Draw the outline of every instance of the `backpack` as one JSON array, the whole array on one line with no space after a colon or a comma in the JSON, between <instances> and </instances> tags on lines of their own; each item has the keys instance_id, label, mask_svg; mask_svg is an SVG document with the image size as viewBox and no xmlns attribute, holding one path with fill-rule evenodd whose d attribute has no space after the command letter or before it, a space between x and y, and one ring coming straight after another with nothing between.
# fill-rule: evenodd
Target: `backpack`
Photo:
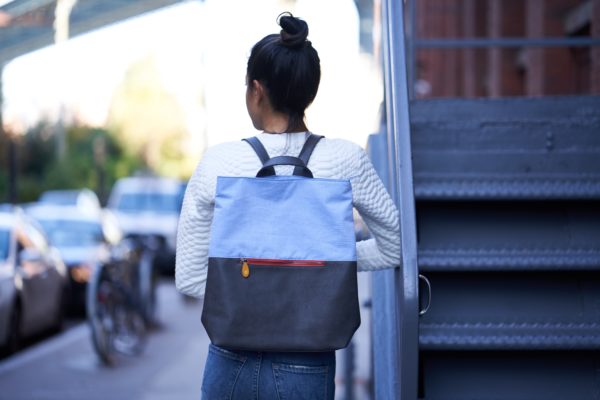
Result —
<instances>
[{"instance_id":1,"label":"backpack","mask_svg":"<svg viewBox=\"0 0 600 400\"><path fill-rule=\"evenodd\" d=\"M354 229L351 185L349 180L314 178L307 166L312 151L322 137L310 134L298 157L282 156L270 158L257 137L243 139L252 146L263 164L255 177L217 177L214 215L211 228L208 271L202 318L202 322L213 344L225 348L237 350L302 352L329 351L346 347L360 324L357 285L356 245ZM290 176L276 176L274 167L279 165L294 165L294 174Z\"/></svg>"}]
</instances>

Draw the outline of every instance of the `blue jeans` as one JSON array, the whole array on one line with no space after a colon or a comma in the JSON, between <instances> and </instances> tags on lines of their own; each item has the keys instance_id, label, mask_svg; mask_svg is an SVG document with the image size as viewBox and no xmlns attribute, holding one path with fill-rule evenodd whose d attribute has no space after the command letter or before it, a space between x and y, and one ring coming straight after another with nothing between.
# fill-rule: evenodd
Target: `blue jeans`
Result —
<instances>
[{"instance_id":1,"label":"blue jeans","mask_svg":"<svg viewBox=\"0 0 600 400\"><path fill-rule=\"evenodd\" d=\"M253 352L245 351L230 351L210 344L205 369L202 387L202 400L333 400L335 389L334 383L335 373L335 352L311 353Z\"/></svg>"}]
</instances>

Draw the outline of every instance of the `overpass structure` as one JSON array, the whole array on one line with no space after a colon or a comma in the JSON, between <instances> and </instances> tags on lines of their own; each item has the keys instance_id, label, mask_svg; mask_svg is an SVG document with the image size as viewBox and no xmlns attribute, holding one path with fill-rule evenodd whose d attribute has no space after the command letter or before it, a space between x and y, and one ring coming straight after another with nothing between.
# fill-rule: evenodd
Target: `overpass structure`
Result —
<instances>
[{"instance_id":1,"label":"overpass structure","mask_svg":"<svg viewBox=\"0 0 600 400\"><path fill-rule=\"evenodd\" d=\"M61 9L68 8L67 16L70 36L75 36L151 11L167 6L182 2L181 0L40 0L0 0L0 66L17 57L55 43L56 36L57 18L61 17Z\"/></svg>"}]
</instances>

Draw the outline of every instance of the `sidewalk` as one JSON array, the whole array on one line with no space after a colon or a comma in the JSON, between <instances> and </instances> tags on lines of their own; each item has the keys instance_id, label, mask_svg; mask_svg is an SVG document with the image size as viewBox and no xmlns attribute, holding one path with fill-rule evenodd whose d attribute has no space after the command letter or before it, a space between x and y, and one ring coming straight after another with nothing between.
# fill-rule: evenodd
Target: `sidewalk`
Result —
<instances>
[{"instance_id":1,"label":"sidewalk","mask_svg":"<svg viewBox=\"0 0 600 400\"><path fill-rule=\"evenodd\" d=\"M209 342L200 320L202 303L194 300L188 301L176 292L172 282L162 282L159 288L159 314L163 326L149 335L146 351L140 357L126 359L116 367L108 368L100 364L92 348L89 328L85 322L63 333L38 344L10 358L0 362L0 400L82 400L185 400L200 399L201 380ZM354 400L369 400L365 393L365 382L369 376L369 314L363 313L362 325L355 337L355 391ZM344 400L344 350L338 353L336 399ZM369 285L370 275L360 273L359 278L361 297Z\"/></svg>"},{"instance_id":2,"label":"sidewalk","mask_svg":"<svg viewBox=\"0 0 600 400\"><path fill-rule=\"evenodd\" d=\"M145 352L142 356L126 359L116 367L108 368L100 364L93 350L88 325L83 323L61 334L36 345L0 363L0 400L107 400L156 400L199 399L202 373L208 345L208 339L200 323L201 302L187 302L176 292L172 283L165 283L159 286L159 313L163 326L150 334Z\"/></svg>"}]
</instances>

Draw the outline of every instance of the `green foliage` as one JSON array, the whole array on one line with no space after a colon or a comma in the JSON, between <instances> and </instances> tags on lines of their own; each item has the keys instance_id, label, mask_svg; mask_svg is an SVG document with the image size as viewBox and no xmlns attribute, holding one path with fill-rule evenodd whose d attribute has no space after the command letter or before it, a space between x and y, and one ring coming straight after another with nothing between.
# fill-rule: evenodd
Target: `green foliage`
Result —
<instances>
[{"instance_id":1,"label":"green foliage","mask_svg":"<svg viewBox=\"0 0 600 400\"><path fill-rule=\"evenodd\" d=\"M96 191L103 202L117 178L130 175L141 166L141 161L133 155L127 153L115 138L113 134L107 130L82 126L73 126L62 128L45 123L41 123L24 135L15 139L18 163L17 185L19 202L35 201L43 191L54 189L68 189L89 188ZM3 195L1 201L6 200L8 191L8 155L7 136L0 140L0 161L4 168L0 169L0 191Z\"/></svg>"},{"instance_id":2,"label":"green foliage","mask_svg":"<svg viewBox=\"0 0 600 400\"><path fill-rule=\"evenodd\" d=\"M105 201L111 187L118 178L127 176L140 169L146 169L158 174L188 178L191 174L196 162L185 147L188 135L185 114L176 97L164 87L156 61L151 55L132 64L114 94L109 111L106 130L77 125L63 128L43 121L23 135L15 137L18 163L18 174L17 185L19 202L35 201L43 191L53 189L66 189L89 188L96 191L101 201ZM0 137L0 202L7 200L9 188L8 179L9 173L8 136Z\"/></svg>"},{"instance_id":3,"label":"green foliage","mask_svg":"<svg viewBox=\"0 0 600 400\"><path fill-rule=\"evenodd\" d=\"M161 78L156 60L153 56L147 56L132 64L126 73L123 80L115 91L108 114L108 125L112 132L118 133L119 142L133 154L143 160L144 166L155 173L183 178L190 176L193 170L184 150L187 133L185 114L176 97L165 88Z\"/></svg>"},{"instance_id":4,"label":"green foliage","mask_svg":"<svg viewBox=\"0 0 600 400\"><path fill-rule=\"evenodd\" d=\"M2 194L2 196L0 199L0 203L10 200L8 198L8 192L9 188L8 183L8 173L7 168L1 168L0 171L0 194Z\"/></svg>"}]
</instances>

